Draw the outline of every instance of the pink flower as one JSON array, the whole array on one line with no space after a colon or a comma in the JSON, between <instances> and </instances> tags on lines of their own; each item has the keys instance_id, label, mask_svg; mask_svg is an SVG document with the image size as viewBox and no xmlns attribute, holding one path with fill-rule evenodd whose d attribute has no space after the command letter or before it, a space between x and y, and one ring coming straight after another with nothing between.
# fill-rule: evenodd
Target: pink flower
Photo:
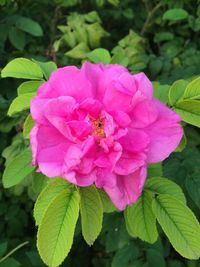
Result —
<instances>
[{"instance_id":1,"label":"pink flower","mask_svg":"<svg viewBox=\"0 0 200 267\"><path fill-rule=\"evenodd\" d=\"M88 186L95 183L98 188L103 188L108 194L118 209L123 210L126 206L135 202L141 194L146 177L147 163L154 163L164 160L176 148L180 141L183 133L179 124L180 120L179 116L159 101L153 98L152 84L143 72L132 76L127 69L117 64L113 65L93 64L86 62L81 69L71 66L60 68L53 72L49 80L42 85L31 103L31 113L36 125L31 132L31 142L34 165L38 165L41 172L50 177L61 176L74 184L81 186Z\"/></svg>"}]
</instances>

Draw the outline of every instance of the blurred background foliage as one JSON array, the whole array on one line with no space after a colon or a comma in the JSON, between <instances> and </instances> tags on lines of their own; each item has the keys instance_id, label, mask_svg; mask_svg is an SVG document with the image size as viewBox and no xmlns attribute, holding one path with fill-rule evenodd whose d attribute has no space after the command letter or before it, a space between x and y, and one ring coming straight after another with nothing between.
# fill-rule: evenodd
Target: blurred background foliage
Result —
<instances>
[{"instance_id":1,"label":"blurred background foliage","mask_svg":"<svg viewBox=\"0 0 200 267\"><path fill-rule=\"evenodd\" d=\"M86 59L89 51L99 47L108 49L113 57L113 61L120 62L134 72L143 71L153 80L158 81L162 84L169 84L178 79L189 79L200 73L200 0L53 0L0 0L0 68L4 67L7 62L16 57L25 57L43 61L53 60L60 66L72 64L80 65L82 60ZM163 267L200 267L200 262L184 260L175 252L161 232L161 238L155 244L151 245L130 237L127 233L124 224L122 215L117 213L105 214L103 231L100 237L91 248L84 243L80 233L80 224L77 225L75 242L69 256L62 266L80 267L152 267L156 266ZM32 210L34 201L43 185L39 183L37 177L27 177L24 182L8 190L4 190L0 181L0 267L37 267L44 266L37 253L35 246L36 229L33 221ZM163 163L163 175L179 184L183 189L187 197L188 203L199 219L200 213L200 134L199 129L186 125L187 146L182 152L174 154ZM0 178L5 165L28 145L21 135L24 119L27 114L23 112L12 118L7 117L7 111L12 99L16 96L16 87L21 82L11 79L0 79ZM2 260L7 253L19 245L23 246L6 259ZM156 173L160 175L160 168Z\"/></svg>"}]
</instances>

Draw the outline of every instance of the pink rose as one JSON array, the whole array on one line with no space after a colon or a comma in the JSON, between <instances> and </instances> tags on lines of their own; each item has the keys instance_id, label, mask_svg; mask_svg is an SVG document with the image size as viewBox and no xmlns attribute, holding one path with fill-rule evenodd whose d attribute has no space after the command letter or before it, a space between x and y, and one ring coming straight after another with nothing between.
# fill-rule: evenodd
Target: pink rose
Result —
<instances>
[{"instance_id":1,"label":"pink rose","mask_svg":"<svg viewBox=\"0 0 200 267\"><path fill-rule=\"evenodd\" d=\"M36 125L31 132L31 142L34 165L38 165L41 172L50 177L61 176L74 184L81 186L88 186L94 183L99 188L103 188L108 194L118 209L123 210L126 206L135 202L141 194L146 177L147 163L154 163L164 160L178 145L183 134L182 129L179 124L180 120L179 116L159 101L153 98L152 84L143 72L132 76L127 69L117 64L113 65L93 64L86 62L81 69L71 66L60 68L53 72L49 80L42 85L31 103L31 113Z\"/></svg>"}]
</instances>

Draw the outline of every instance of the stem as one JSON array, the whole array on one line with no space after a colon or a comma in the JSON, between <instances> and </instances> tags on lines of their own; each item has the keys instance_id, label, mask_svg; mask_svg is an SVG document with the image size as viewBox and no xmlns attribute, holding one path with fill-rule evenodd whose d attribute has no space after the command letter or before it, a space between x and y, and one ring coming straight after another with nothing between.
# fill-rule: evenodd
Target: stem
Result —
<instances>
[{"instance_id":1,"label":"stem","mask_svg":"<svg viewBox=\"0 0 200 267\"><path fill-rule=\"evenodd\" d=\"M9 253L2 258L0 259L0 263L1 263L5 260L10 256L16 252L18 250L29 243L29 241L25 241L27 242L22 243L9 252Z\"/></svg>"},{"instance_id":2,"label":"stem","mask_svg":"<svg viewBox=\"0 0 200 267\"><path fill-rule=\"evenodd\" d=\"M140 34L140 35L144 35L144 34L149 26L150 22L152 18L156 12L162 5L162 3L158 3L153 9L149 11L147 9L148 14L143 26L141 31Z\"/></svg>"}]
</instances>

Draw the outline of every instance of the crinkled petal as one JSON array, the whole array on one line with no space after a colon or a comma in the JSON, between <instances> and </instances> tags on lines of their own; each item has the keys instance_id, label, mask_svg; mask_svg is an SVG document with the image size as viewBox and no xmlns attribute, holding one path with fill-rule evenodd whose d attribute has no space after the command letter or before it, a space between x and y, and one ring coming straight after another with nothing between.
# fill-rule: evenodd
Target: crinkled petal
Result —
<instances>
[{"instance_id":1,"label":"crinkled petal","mask_svg":"<svg viewBox=\"0 0 200 267\"><path fill-rule=\"evenodd\" d=\"M155 100L154 103L158 110L158 114L159 114L157 119L155 122L145 129L146 133L148 134L150 139L149 150L147 154L147 161L151 163L153 163L161 161L168 157L176 148L178 145L183 135L183 131L179 123L181 119L178 114L177 114L173 111L157 100Z\"/></svg>"},{"instance_id":2,"label":"crinkled petal","mask_svg":"<svg viewBox=\"0 0 200 267\"><path fill-rule=\"evenodd\" d=\"M146 75L142 72L139 73L134 75L133 74L136 84L137 90L139 90L146 98L151 99L152 99L153 95L153 87L151 82Z\"/></svg>"},{"instance_id":3,"label":"crinkled petal","mask_svg":"<svg viewBox=\"0 0 200 267\"><path fill-rule=\"evenodd\" d=\"M132 205L130 204L135 203L141 194L145 182L146 176L146 167L141 167L140 169L129 175L125 176L117 176L117 181L116 185L112 187L106 186L103 187L111 199L112 201L119 210L123 210L125 209L127 205Z\"/></svg>"}]
</instances>

